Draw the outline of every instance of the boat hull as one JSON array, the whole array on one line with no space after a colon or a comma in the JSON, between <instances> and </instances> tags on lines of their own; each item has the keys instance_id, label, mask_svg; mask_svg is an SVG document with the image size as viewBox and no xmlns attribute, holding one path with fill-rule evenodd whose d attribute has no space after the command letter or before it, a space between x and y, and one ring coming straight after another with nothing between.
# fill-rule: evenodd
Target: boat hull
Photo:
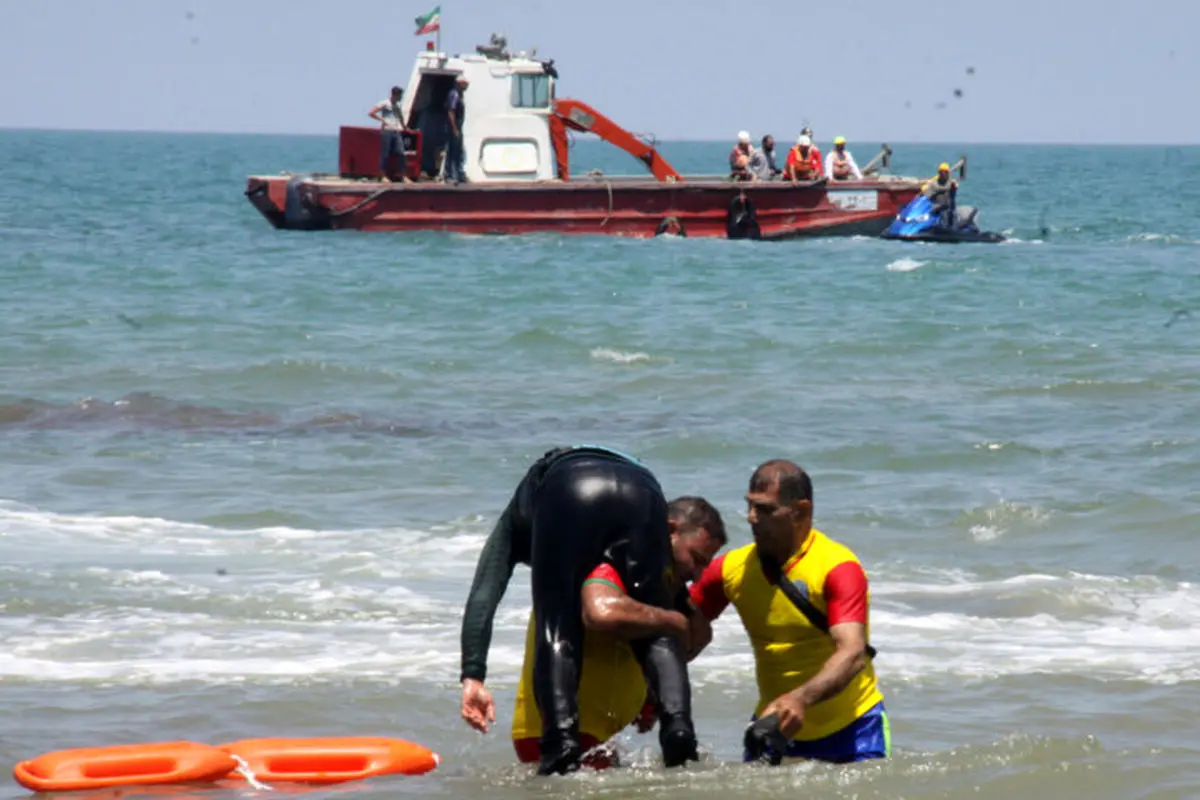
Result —
<instances>
[{"instance_id":1,"label":"boat hull","mask_svg":"<svg viewBox=\"0 0 1200 800\"><path fill-rule=\"evenodd\" d=\"M245 195L275 228L297 230L428 231L508 235L533 233L594 234L647 238L667 233L691 237L786 239L805 236L857 235L878 236L919 189L919 182L902 180L796 184L787 182L737 183L718 179L663 182L633 178L591 178L568 182L461 184L393 184L323 175L286 175L249 177Z\"/></svg>"}]
</instances>

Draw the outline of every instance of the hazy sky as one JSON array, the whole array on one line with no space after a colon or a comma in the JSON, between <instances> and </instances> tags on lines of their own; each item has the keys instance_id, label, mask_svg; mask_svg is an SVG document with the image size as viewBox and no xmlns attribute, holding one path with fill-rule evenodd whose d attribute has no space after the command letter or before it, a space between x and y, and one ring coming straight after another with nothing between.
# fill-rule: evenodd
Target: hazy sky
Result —
<instances>
[{"instance_id":1,"label":"hazy sky","mask_svg":"<svg viewBox=\"0 0 1200 800\"><path fill-rule=\"evenodd\" d=\"M561 75L559 94L587 101L628 128L667 139L732 140L739 128L792 140L806 119L823 143L840 133L854 141L1059 142L1200 143L1200 0L1008 0L945 0L910 4L894 0L761 0L735 3L724 0L451 0L443 3L442 46L449 52L471 51L495 30L507 34L511 50L538 47L540 57L555 59ZM0 0L0 127L311 133L334 135L341 124L369 124L364 113L394 83L405 83L424 38L415 37L413 19L437 3L399 0Z\"/></svg>"}]
</instances>

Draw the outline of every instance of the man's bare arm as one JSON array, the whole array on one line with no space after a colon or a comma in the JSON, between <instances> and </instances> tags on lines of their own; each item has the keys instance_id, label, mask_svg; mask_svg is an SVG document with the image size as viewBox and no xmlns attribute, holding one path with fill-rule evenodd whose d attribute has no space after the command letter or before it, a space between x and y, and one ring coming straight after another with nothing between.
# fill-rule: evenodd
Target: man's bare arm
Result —
<instances>
[{"instance_id":1,"label":"man's bare arm","mask_svg":"<svg viewBox=\"0 0 1200 800\"><path fill-rule=\"evenodd\" d=\"M686 639L689 628L688 620L682 613L638 602L613 585L598 580L584 584L582 591L582 615L585 629L612 633L627 639L638 639L666 633Z\"/></svg>"},{"instance_id":2,"label":"man's bare arm","mask_svg":"<svg viewBox=\"0 0 1200 800\"><path fill-rule=\"evenodd\" d=\"M857 622L847 622L831 626L829 631L835 643L835 652L825 663L817 674L796 690L806 706L810 706L834 696L843 690L858 673L865 667L867 662L865 632L865 625Z\"/></svg>"}]
</instances>

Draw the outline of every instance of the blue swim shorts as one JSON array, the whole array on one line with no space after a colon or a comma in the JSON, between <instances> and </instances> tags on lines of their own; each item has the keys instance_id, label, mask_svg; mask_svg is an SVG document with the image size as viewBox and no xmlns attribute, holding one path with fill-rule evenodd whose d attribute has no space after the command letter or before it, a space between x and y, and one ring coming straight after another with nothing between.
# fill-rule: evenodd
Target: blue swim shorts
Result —
<instances>
[{"instance_id":1,"label":"blue swim shorts","mask_svg":"<svg viewBox=\"0 0 1200 800\"><path fill-rule=\"evenodd\" d=\"M891 757L891 741L889 721L885 707L881 701L848 726L824 738L808 741L790 741L785 757L819 760L834 763L845 763ZM744 752L744 761L754 760L748 750Z\"/></svg>"}]
</instances>

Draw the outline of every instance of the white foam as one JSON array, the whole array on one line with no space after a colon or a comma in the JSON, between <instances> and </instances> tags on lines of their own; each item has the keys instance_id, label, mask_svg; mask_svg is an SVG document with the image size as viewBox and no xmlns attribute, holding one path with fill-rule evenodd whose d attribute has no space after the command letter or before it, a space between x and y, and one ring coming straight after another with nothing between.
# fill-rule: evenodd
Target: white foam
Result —
<instances>
[{"instance_id":1,"label":"white foam","mask_svg":"<svg viewBox=\"0 0 1200 800\"><path fill-rule=\"evenodd\" d=\"M462 606L488 521L474 516L424 531L400 529L312 532L279 527L240 531L155 519L58 515L0 503L0 581L20 603L8 603L0 620L0 680L143 683L190 681L419 681L452 686L457 677ZM881 652L878 668L883 681L972 680L1031 672L1167 683L1200 679L1200 586L1150 577L1035 572L984 578L968 571L923 568L888 562L871 566L872 640ZM488 667L496 685L513 685L519 674L529 609L528 570L518 569L497 616ZM692 666L697 681L741 691L753 686L753 658L734 609L716 622L714 643ZM987 542L1013 527L1038 527L1047 517L1038 509L1004 503L971 512L970 535Z\"/></svg>"},{"instance_id":2,"label":"white foam","mask_svg":"<svg viewBox=\"0 0 1200 800\"><path fill-rule=\"evenodd\" d=\"M641 351L625 352L610 348L602 347L590 350L590 356L596 360L623 364L644 363L663 359L655 359L649 354Z\"/></svg>"},{"instance_id":3,"label":"white foam","mask_svg":"<svg viewBox=\"0 0 1200 800\"><path fill-rule=\"evenodd\" d=\"M1135 579L1074 573L1062 576L1030 574L994 581L973 580L962 573L928 573L921 577L938 577L936 582L874 580L872 588L872 642L881 650L877 668L883 681L934 682L950 679L973 680L1031 673L1069 675L1171 684L1186 681L1200 681L1200 639L1190 634L1200 622L1200 586L1148 578ZM753 682L754 669L745 635L731 610L714 625L714 644L691 666L698 684L743 685ZM974 605L984 609L994 600L1036 607L1039 596L1046 598L1046 611L1021 614L1004 612L998 606L991 616L972 612Z\"/></svg>"},{"instance_id":4,"label":"white foam","mask_svg":"<svg viewBox=\"0 0 1200 800\"><path fill-rule=\"evenodd\" d=\"M1200 240L1195 240L1174 234L1150 233L1140 233L1126 237L1127 241L1136 242L1161 242L1171 244L1186 244L1191 245L1200 244Z\"/></svg>"},{"instance_id":5,"label":"white foam","mask_svg":"<svg viewBox=\"0 0 1200 800\"><path fill-rule=\"evenodd\" d=\"M887 265L886 270L894 272L907 272L917 270L929 262L915 260L907 257L894 260Z\"/></svg>"}]
</instances>

